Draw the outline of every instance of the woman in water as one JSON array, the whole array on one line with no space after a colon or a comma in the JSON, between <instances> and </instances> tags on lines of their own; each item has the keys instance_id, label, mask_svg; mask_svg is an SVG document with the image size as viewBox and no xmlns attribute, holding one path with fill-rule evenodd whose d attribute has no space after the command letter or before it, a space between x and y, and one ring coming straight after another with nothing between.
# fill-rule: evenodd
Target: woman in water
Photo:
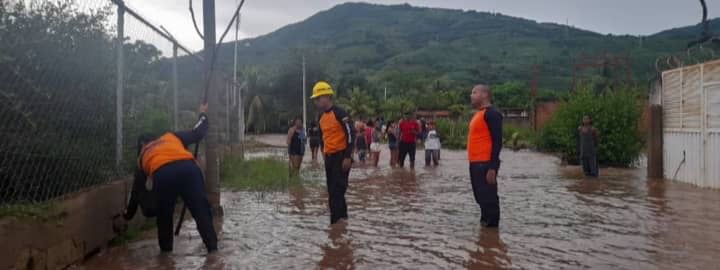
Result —
<instances>
[{"instance_id":1,"label":"woman in water","mask_svg":"<svg viewBox=\"0 0 720 270\"><path fill-rule=\"evenodd\" d=\"M398 129L397 124L392 121L387 122L386 134L388 141L388 146L391 154L390 159L390 163L391 167L396 167L398 163L399 150L398 147Z\"/></svg>"},{"instance_id":2,"label":"woman in water","mask_svg":"<svg viewBox=\"0 0 720 270\"><path fill-rule=\"evenodd\" d=\"M289 128L287 140L291 171L290 172L291 177L299 175L300 168L305 151L306 136L303 124L301 119L298 118L294 120L294 125Z\"/></svg>"}]
</instances>

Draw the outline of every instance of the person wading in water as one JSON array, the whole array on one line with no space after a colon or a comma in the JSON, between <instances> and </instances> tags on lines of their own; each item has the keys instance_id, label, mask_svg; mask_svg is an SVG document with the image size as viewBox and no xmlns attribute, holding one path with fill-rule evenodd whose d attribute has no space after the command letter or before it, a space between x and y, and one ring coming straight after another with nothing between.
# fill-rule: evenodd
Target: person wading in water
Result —
<instances>
[{"instance_id":1,"label":"person wading in water","mask_svg":"<svg viewBox=\"0 0 720 270\"><path fill-rule=\"evenodd\" d=\"M332 98L334 91L328 83L323 81L319 81L314 85L311 98L319 111L321 112L319 123L322 141L322 148L325 161L325 168L327 180L327 186L329 197L330 220L332 225L341 220L345 220L348 218L346 201L345 196L348 186L348 180L350 171L352 164L353 145L355 140L354 135L354 131L348 115L344 110L334 105Z\"/></svg>"},{"instance_id":2,"label":"person wading in water","mask_svg":"<svg viewBox=\"0 0 720 270\"><path fill-rule=\"evenodd\" d=\"M207 104L200 106L200 119L193 129L189 131L168 132L158 138L146 135L141 136L138 140L139 151L138 164L135 183L128 206L124 214L126 220L132 219L139 204L146 200L138 196L135 185L147 181L151 182L153 191L155 196L157 232L159 245L162 252L171 252L173 248L173 217L177 197L180 196L196 222L198 231L208 251L213 252L217 250L217 236L212 221L211 207L206 195L202 170L198 166L192 154L185 148L189 145L199 143L207 133L208 127L208 122L206 114ZM143 207L144 215L146 209Z\"/></svg>"},{"instance_id":3,"label":"person wading in water","mask_svg":"<svg viewBox=\"0 0 720 270\"><path fill-rule=\"evenodd\" d=\"M481 209L481 225L488 227L496 227L499 225L500 213L497 182L497 175L500 165L499 155L502 148L502 115L491 105L491 90L489 86L485 85L478 85L473 88L470 98L472 107L477 110L469 125L467 144L468 159L470 164L470 176L474 197Z\"/></svg>"},{"instance_id":4,"label":"person wading in water","mask_svg":"<svg viewBox=\"0 0 720 270\"><path fill-rule=\"evenodd\" d=\"M399 163L400 167L404 167L406 157L409 156L410 164L410 168L414 170L415 164L416 148L417 140L417 136L420 132L420 125L416 119L414 113L408 113L403 120L400 121L399 126L400 132L399 155Z\"/></svg>"},{"instance_id":5,"label":"person wading in water","mask_svg":"<svg viewBox=\"0 0 720 270\"><path fill-rule=\"evenodd\" d=\"M388 146L390 153L390 166L394 168L398 163L399 154L398 145L398 131L397 124L390 120L387 125L386 134L388 142Z\"/></svg>"},{"instance_id":6,"label":"person wading in water","mask_svg":"<svg viewBox=\"0 0 720 270\"><path fill-rule=\"evenodd\" d=\"M293 123L293 126L289 128L287 140L289 159L291 167L290 177L295 177L299 175L299 173L305 151L306 139L305 128L304 130L302 119L296 118Z\"/></svg>"},{"instance_id":7,"label":"person wading in water","mask_svg":"<svg viewBox=\"0 0 720 270\"><path fill-rule=\"evenodd\" d=\"M597 129L592 126L592 118L588 115L584 115L582 119L582 125L578 127L578 147L579 157L585 176L594 177L598 177L598 169L597 148L599 141L599 133Z\"/></svg>"},{"instance_id":8,"label":"person wading in water","mask_svg":"<svg viewBox=\"0 0 720 270\"><path fill-rule=\"evenodd\" d=\"M320 132L319 128L315 122L313 122L308 130L308 135L311 152L312 157L312 161L316 161L317 160L317 156L320 145L321 140L320 136Z\"/></svg>"}]
</instances>

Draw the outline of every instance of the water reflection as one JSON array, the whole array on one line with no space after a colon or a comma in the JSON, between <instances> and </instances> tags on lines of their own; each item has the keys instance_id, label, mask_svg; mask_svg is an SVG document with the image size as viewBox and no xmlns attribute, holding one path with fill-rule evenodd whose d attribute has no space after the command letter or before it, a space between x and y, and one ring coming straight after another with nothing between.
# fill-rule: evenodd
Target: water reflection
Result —
<instances>
[{"instance_id":1,"label":"water reflection","mask_svg":"<svg viewBox=\"0 0 720 270\"><path fill-rule=\"evenodd\" d=\"M512 263L510 258L507 254L507 250L506 246L500 237L499 229L495 228L488 228L480 227L477 231L478 236L475 245L475 249L469 251L469 260L467 264L467 269L507 269L511 267Z\"/></svg>"},{"instance_id":2,"label":"water reflection","mask_svg":"<svg viewBox=\"0 0 720 270\"><path fill-rule=\"evenodd\" d=\"M327 231L328 243L322 247L323 256L322 257L318 264L319 268L324 269L354 269L354 254L351 242L351 238L347 235L347 222L341 222L331 226Z\"/></svg>"},{"instance_id":3,"label":"water reflection","mask_svg":"<svg viewBox=\"0 0 720 270\"><path fill-rule=\"evenodd\" d=\"M720 192L664 181L646 180L643 170L603 168L600 179L584 179L579 167L563 167L557 158L532 152L502 152L503 168L499 183L503 215L500 230L479 228L480 210L473 201L464 152L443 151L443 162L438 168L390 169L387 160L380 160L380 168L365 167L353 169L347 196L350 217L349 224L327 227L327 194L322 163L305 162L303 172L304 184L281 192L261 194L250 192L223 192L225 216L219 221L222 229L220 253L205 257L200 237L195 233L194 222L186 222L182 237L178 238L175 254L168 258L160 258L154 238L110 250L86 262L87 269L307 269L323 268L344 269L508 269L717 269L720 249Z\"/></svg>"}]
</instances>

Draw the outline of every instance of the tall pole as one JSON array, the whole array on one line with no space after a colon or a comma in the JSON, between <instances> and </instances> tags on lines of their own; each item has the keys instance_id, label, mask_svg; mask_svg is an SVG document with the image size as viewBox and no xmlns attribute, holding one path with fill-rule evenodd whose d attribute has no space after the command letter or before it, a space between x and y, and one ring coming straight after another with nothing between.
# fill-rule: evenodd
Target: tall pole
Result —
<instances>
[{"instance_id":1,"label":"tall pole","mask_svg":"<svg viewBox=\"0 0 720 270\"><path fill-rule=\"evenodd\" d=\"M306 84L306 66L305 57L303 54L302 61L302 69L303 75L302 84L302 91L303 111L303 124L307 129L307 105Z\"/></svg>"},{"instance_id":2,"label":"tall pole","mask_svg":"<svg viewBox=\"0 0 720 270\"><path fill-rule=\"evenodd\" d=\"M242 91L243 87L238 87L238 53L239 33L239 29L240 25L241 15L238 11L235 29L234 59L233 86L235 89L236 100L238 109L238 129L239 155L242 161L244 158L244 134L245 130L244 125L244 113L242 95Z\"/></svg>"},{"instance_id":3,"label":"tall pole","mask_svg":"<svg viewBox=\"0 0 720 270\"><path fill-rule=\"evenodd\" d=\"M116 41L117 55L117 63L116 108L116 157L115 155L117 169L121 168L123 153L123 100L124 78L124 15L125 11L123 2L117 7L117 37Z\"/></svg>"},{"instance_id":4,"label":"tall pole","mask_svg":"<svg viewBox=\"0 0 720 270\"><path fill-rule=\"evenodd\" d=\"M240 17L239 11L237 15L238 19L235 22L235 36L234 51L234 55L233 76L233 86L232 86L234 90L233 93L237 95L238 88L237 84L238 84L237 76L238 70L237 71L238 63L238 49L239 27ZM235 100L232 101L235 102ZM235 97L234 95L233 98Z\"/></svg>"},{"instance_id":5,"label":"tall pole","mask_svg":"<svg viewBox=\"0 0 720 270\"><path fill-rule=\"evenodd\" d=\"M219 105L216 75L211 73L212 65L212 59L214 58L216 42L215 11L215 0L203 0L204 44L204 68L205 80L209 81L208 108L209 118L217 124L220 109ZM206 183L205 181L206 190L212 208L216 210L220 210L219 173L218 136L221 125L211 123L206 141Z\"/></svg>"},{"instance_id":6,"label":"tall pole","mask_svg":"<svg viewBox=\"0 0 720 270\"><path fill-rule=\"evenodd\" d=\"M173 43L173 54L172 73L173 95L173 124L174 130L179 130L178 121L178 63L178 48L177 43Z\"/></svg>"}]
</instances>

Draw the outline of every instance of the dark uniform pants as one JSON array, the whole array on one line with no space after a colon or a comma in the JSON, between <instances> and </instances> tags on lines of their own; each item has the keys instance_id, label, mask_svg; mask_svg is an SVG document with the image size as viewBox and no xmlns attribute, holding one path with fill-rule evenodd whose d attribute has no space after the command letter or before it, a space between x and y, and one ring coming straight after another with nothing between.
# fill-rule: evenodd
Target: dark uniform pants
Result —
<instances>
[{"instance_id":1,"label":"dark uniform pants","mask_svg":"<svg viewBox=\"0 0 720 270\"><path fill-rule=\"evenodd\" d=\"M409 156L410 161L414 166L416 154L416 144L415 142L411 143L408 143L400 141L399 146L399 163L401 167L404 166L406 156Z\"/></svg>"},{"instance_id":2,"label":"dark uniform pants","mask_svg":"<svg viewBox=\"0 0 720 270\"><path fill-rule=\"evenodd\" d=\"M486 180L487 173L490 168L488 163L478 162L470 163L470 174L474 197L481 209L481 221L489 226L498 226L500 217L499 199L498 195L497 184L493 185L488 184Z\"/></svg>"},{"instance_id":3,"label":"dark uniform pants","mask_svg":"<svg viewBox=\"0 0 720 270\"><path fill-rule=\"evenodd\" d=\"M342 168L342 164L344 159L344 154L341 152L325 156L325 166L327 182L327 186L329 201L329 207L331 215L330 221L332 225L341 219L348 219L346 199L345 194L348 187L349 169L346 173Z\"/></svg>"},{"instance_id":4,"label":"dark uniform pants","mask_svg":"<svg viewBox=\"0 0 720 270\"><path fill-rule=\"evenodd\" d=\"M161 250L167 252L173 250L173 216L176 204L177 197L180 196L196 222L199 233L208 251L212 251L217 250L217 236L213 224L211 208L205 192L203 175L200 169L193 160L186 160L169 163L163 166L154 173L154 188L158 197L158 214L156 219L158 234L158 239Z\"/></svg>"}]
</instances>

